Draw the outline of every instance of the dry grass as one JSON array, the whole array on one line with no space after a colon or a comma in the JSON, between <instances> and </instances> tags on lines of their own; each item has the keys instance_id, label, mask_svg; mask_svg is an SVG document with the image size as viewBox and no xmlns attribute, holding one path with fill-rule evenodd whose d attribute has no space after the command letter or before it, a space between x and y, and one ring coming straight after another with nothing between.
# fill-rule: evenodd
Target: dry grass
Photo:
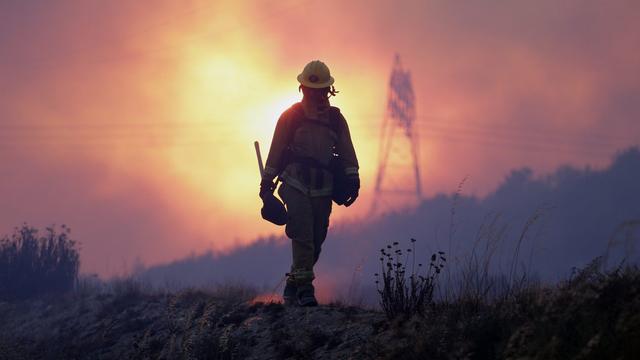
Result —
<instances>
[{"instance_id":1,"label":"dry grass","mask_svg":"<svg viewBox=\"0 0 640 360\"><path fill-rule=\"evenodd\" d=\"M64 293L73 289L77 278L80 261L76 242L70 238L70 229L63 224L59 231L53 227L46 228L44 234L40 235L37 229L24 223L21 227L15 229L13 235L0 238L0 300L21 300L44 295Z\"/></svg>"},{"instance_id":2,"label":"dry grass","mask_svg":"<svg viewBox=\"0 0 640 360\"><path fill-rule=\"evenodd\" d=\"M416 263L415 239L411 239L411 248L407 248L404 253L398 242L394 242L385 248L380 249L380 255L381 274L375 273L377 289L380 299L380 306L390 320L398 316L410 317L416 314L423 315L432 302L437 280L444 267L446 260L442 251L432 254L428 261L428 266L424 266L420 260ZM408 262L410 257L411 261L410 268Z\"/></svg>"}]
</instances>

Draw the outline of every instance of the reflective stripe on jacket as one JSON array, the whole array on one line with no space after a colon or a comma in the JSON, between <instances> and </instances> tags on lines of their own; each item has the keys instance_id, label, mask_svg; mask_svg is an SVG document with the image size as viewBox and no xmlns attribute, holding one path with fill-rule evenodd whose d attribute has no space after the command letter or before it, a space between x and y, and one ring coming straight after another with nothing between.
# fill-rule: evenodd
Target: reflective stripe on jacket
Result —
<instances>
[{"instance_id":1,"label":"reflective stripe on jacket","mask_svg":"<svg viewBox=\"0 0 640 360\"><path fill-rule=\"evenodd\" d=\"M332 107L316 119L307 119L300 103L296 103L282 114L277 123L265 167L264 178L270 180L279 175L282 181L310 196L331 196L333 181L333 176L328 169L334 153L339 154L340 164L344 168L346 175L357 175L359 167L347 123L337 107ZM331 116L335 119L337 125L332 127ZM311 159L314 164L296 159ZM295 130L294 134L290 133Z\"/></svg>"}]
</instances>

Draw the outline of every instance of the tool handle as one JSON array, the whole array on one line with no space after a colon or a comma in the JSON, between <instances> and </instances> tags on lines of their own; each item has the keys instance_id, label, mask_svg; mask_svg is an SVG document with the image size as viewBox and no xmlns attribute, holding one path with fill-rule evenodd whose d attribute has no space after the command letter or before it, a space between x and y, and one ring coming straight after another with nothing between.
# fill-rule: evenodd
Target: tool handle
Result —
<instances>
[{"instance_id":1,"label":"tool handle","mask_svg":"<svg viewBox=\"0 0 640 360\"><path fill-rule=\"evenodd\" d=\"M264 172L264 168L263 161L261 155L259 144L259 142L255 140L254 145L255 149L259 167L260 175L262 179Z\"/></svg>"}]
</instances>

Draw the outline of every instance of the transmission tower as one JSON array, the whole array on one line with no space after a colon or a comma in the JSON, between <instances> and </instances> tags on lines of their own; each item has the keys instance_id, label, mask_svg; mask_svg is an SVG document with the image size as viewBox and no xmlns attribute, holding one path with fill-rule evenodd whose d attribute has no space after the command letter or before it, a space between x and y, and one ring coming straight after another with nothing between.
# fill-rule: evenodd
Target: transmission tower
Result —
<instances>
[{"instance_id":1,"label":"transmission tower","mask_svg":"<svg viewBox=\"0 0 640 360\"><path fill-rule=\"evenodd\" d=\"M379 150L379 161L371 213L378 213L382 204L390 206L408 197L413 200L420 200L422 195L419 159L419 139L415 122L416 118L415 101L410 72L402 67L400 56L396 53L389 82L387 106L381 128Z\"/></svg>"}]
</instances>

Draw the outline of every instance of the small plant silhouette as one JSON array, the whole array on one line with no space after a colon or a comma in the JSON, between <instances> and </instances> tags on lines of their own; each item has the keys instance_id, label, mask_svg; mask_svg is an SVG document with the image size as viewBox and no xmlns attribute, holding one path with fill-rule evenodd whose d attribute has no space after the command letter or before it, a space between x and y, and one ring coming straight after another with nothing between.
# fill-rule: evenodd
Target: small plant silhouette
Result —
<instances>
[{"instance_id":1,"label":"small plant silhouette","mask_svg":"<svg viewBox=\"0 0 640 360\"><path fill-rule=\"evenodd\" d=\"M445 253L441 251L432 254L429 259L429 264L426 268L418 261L416 269L416 256L415 245L416 239L411 239L411 247L403 252L398 242L394 242L384 248L380 249L381 274L375 273L377 290L380 296L380 304L387 317L391 319L401 315L410 316L417 314L424 315L427 306L433 303L433 296L437 279L445 265L446 261ZM408 274L408 265L409 257L411 257L410 272Z\"/></svg>"},{"instance_id":2,"label":"small plant silhouette","mask_svg":"<svg viewBox=\"0 0 640 360\"><path fill-rule=\"evenodd\" d=\"M76 282L79 268L79 254L76 246L76 242L69 237L70 229L63 224L58 233L54 227L47 227L44 235L39 236L36 228L23 224L20 228L16 228L11 237L6 236L0 239L0 300L19 300L45 294L60 293L72 290Z\"/></svg>"}]
</instances>

